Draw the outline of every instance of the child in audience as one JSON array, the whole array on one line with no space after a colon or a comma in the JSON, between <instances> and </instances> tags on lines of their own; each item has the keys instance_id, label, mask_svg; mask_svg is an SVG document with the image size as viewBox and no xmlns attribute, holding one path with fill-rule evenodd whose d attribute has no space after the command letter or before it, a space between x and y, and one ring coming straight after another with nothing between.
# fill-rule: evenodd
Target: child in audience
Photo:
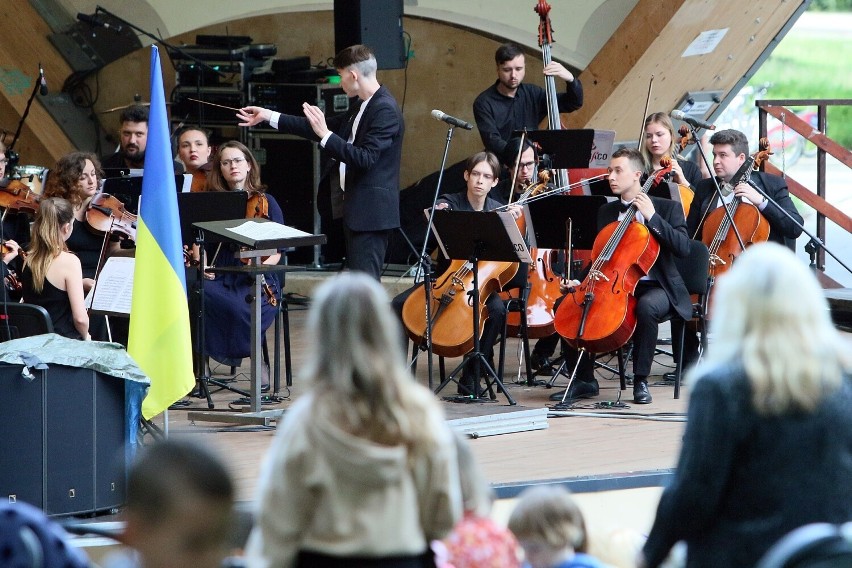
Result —
<instances>
[{"instance_id":1,"label":"child in audience","mask_svg":"<svg viewBox=\"0 0 852 568\"><path fill-rule=\"evenodd\" d=\"M520 494L518 502L509 519L509 527L516 537L524 551L525 561L525 568L604 568L605 565L595 558L585 553L587 546L587 539L584 521L580 510L568 491L556 485L531 487Z\"/></svg>"}]
</instances>

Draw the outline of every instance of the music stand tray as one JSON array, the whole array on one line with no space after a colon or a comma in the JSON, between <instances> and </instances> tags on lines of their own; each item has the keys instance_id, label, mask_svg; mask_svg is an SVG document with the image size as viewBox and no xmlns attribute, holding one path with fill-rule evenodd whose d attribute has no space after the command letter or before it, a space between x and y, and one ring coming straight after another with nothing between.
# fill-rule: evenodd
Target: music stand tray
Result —
<instances>
[{"instance_id":1,"label":"music stand tray","mask_svg":"<svg viewBox=\"0 0 852 568\"><path fill-rule=\"evenodd\" d=\"M473 276L472 301L472 318L474 346L473 351L465 355L463 361L439 386L435 392L439 392L449 383L455 381L455 376L469 364L474 365L474 398L479 399L478 374L478 370L484 368L486 372L486 387L492 400L496 399L492 384L505 394L510 406L517 404L505 387L500 378L481 352L479 332L479 294L478 261L519 262L532 263L532 258L512 214L508 212L480 212L437 210L433 220L433 231L437 238L440 248L447 258L470 261L472 266L471 271Z\"/></svg>"},{"instance_id":2,"label":"music stand tray","mask_svg":"<svg viewBox=\"0 0 852 568\"><path fill-rule=\"evenodd\" d=\"M530 214L527 220L528 234L530 238L530 246L538 248L561 249L567 248L565 223L571 218L571 243L573 249L586 250L592 249L597 233L597 216L599 208L608 202L611 198L593 195L555 195L544 199L532 201L527 204Z\"/></svg>"},{"instance_id":3,"label":"music stand tray","mask_svg":"<svg viewBox=\"0 0 852 568\"><path fill-rule=\"evenodd\" d=\"M256 416L261 410L261 360L261 335L259 331L261 319L261 300L263 296L260 282L264 272L276 271L276 267L260 267L261 257L272 255L280 249L301 246L312 246L326 243L326 236L321 234L315 235L261 218L250 219L240 218L223 221L196 222L194 226L222 242L235 243L251 249L239 252L239 257L251 259L252 264L240 269L254 276L254 288L252 296L251 329L252 337L251 360L250 412ZM284 266L277 269L283 270Z\"/></svg>"}]
</instances>

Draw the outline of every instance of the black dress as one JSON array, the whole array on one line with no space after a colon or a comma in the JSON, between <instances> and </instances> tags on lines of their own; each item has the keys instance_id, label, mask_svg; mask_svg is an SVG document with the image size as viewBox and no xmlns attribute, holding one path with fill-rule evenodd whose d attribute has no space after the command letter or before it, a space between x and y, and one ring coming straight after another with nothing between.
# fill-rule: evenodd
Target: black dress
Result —
<instances>
[{"instance_id":1,"label":"black dress","mask_svg":"<svg viewBox=\"0 0 852 568\"><path fill-rule=\"evenodd\" d=\"M43 306L50 316L52 321L55 333L73 339L83 339L74 324L70 301L67 292L59 289L53 285L45 278L42 290L39 294L34 289L32 272L26 265L21 274L23 302Z\"/></svg>"}]
</instances>

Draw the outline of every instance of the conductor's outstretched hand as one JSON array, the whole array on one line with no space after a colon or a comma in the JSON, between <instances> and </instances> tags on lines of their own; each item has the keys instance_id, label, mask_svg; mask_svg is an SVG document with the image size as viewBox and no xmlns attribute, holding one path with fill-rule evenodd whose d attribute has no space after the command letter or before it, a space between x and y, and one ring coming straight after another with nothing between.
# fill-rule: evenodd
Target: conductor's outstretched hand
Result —
<instances>
[{"instance_id":1,"label":"conductor's outstretched hand","mask_svg":"<svg viewBox=\"0 0 852 568\"><path fill-rule=\"evenodd\" d=\"M271 111L261 107L250 106L241 108L236 115L240 121L239 126L250 127L269 120L271 116Z\"/></svg>"}]
</instances>

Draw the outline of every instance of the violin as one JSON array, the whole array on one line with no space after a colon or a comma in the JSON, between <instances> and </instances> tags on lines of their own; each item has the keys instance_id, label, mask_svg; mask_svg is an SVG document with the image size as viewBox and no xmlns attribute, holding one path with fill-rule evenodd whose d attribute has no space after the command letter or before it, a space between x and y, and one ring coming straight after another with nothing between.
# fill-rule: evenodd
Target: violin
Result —
<instances>
[{"instance_id":1,"label":"violin","mask_svg":"<svg viewBox=\"0 0 852 568\"><path fill-rule=\"evenodd\" d=\"M737 231L743 240L742 245L748 246L752 244L768 240L770 229L768 222L755 205L743 202L740 197L735 197L730 203L724 206L730 214L729 218L721 206L707 214L702 229L701 239L708 247L710 254L709 274L712 279L729 269L736 258L744 251L731 226L730 219L734 221ZM758 168L770 155L768 138L761 138L758 151L747 159L728 183L723 182L720 189L724 196L728 196L739 183L748 181L753 170Z\"/></svg>"},{"instance_id":2,"label":"violin","mask_svg":"<svg viewBox=\"0 0 852 568\"><path fill-rule=\"evenodd\" d=\"M132 241L136 241L137 216L127 211L123 203L111 194L99 193L92 197L85 214L85 219L91 230L97 233L107 233L118 234Z\"/></svg>"},{"instance_id":3,"label":"violin","mask_svg":"<svg viewBox=\"0 0 852 568\"><path fill-rule=\"evenodd\" d=\"M22 285L15 271L7 265L6 267L4 279L4 285L7 291L14 294L19 294L22 289ZM4 256L15 251L15 250L4 241L0 245L0 255ZM27 257L24 249L19 249L18 253L23 258Z\"/></svg>"},{"instance_id":4,"label":"violin","mask_svg":"<svg viewBox=\"0 0 852 568\"><path fill-rule=\"evenodd\" d=\"M38 210L41 196L33 191L31 188L21 181L8 178L3 178L0 182L0 207L10 211L18 211L30 214L35 214Z\"/></svg>"},{"instance_id":5,"label":"violin","mask_svg":"<svg viewBox=\"0 0 852 568\"><path fill-rule=\"evenodd\" d=\"M189 190L192 192L202 192L207 190L208 182L208 173L212 168L212 162L207 162L201 166L192 173L191 189Z\"/></svg>"},{"instance_id":6,"label":"violin","mask_svg":"<svg viewBox=\"0 0 852 568\"><path fill-rule=\"evenodd\" d=\"M268 200L264 192L258 191L250 191L246 209L246 219L257 218L262 218L269 219L268 204ZM268 302L272 307L277 306L278 300L273 289L266 281L265 277L261 274L261 288ZM243 259L243 263L248 263L251 259ZM260 262L263 262L267 257L262 257Z\"/></svg>"},{"instance_id":7,"label":"violin","mask_svg":"<svg viewBox=\"0 0 852 568\"><path fill-rule=\"evenodd\" d=\"M610 223L600 231L595 240L592 252L594 260L588 274L580 286L568 293L556 312L554 322L556 331L573 346L594 353L613 351L624 345L632 336L636 326L635 303L634 293L639 279L648 273L659 255L660 246L644 224L635 221L636 207L634 202L628 208L622 220ZM644 194L667 173L671 170L671 160L665 156L661 161L662 167L647 179L641 190Z\"/></svg>"}]
</instances>

